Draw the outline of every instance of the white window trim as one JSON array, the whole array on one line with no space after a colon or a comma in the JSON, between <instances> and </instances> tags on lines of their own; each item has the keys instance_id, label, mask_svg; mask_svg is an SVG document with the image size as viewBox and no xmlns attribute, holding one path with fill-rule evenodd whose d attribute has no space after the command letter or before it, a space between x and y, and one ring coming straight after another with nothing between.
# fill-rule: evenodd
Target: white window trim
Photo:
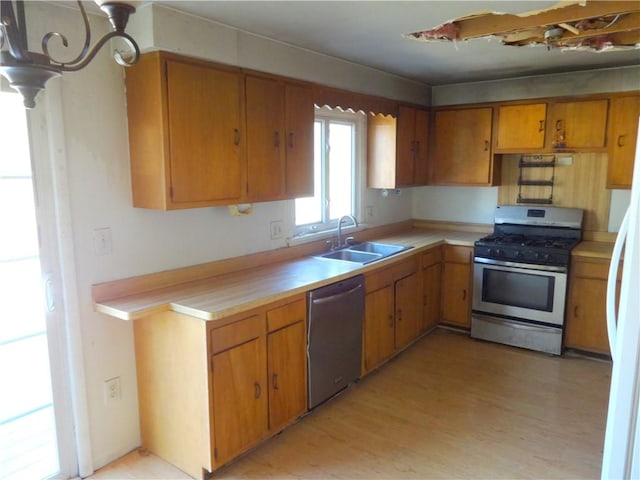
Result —
<instances>
[{"instance_id":1,"label":"white window trim","mask_svg":"<svg viewBox=\"0 0 640 480\"><path fill-rule=\"evenodd\" d=\"M355 151L353 156L354 166L353 185L353 202L352 209L359 226L343 225L343 233L353 233L366 229L367 225L361 223L360 219L364 218L362 209L364 186L366 182L366 115L354 112L350 110L344 111L327 107L316 109L315 118L322 118L328 120L337 120L344 119L355 124L355 140L354 145ZM328 222L325 228L314 228L307 226L295 226L295 208L294 206L293 236L286 241L289 246L306 243L333 237L337 232L337 221Z\"/></svg>"}]
</instances>

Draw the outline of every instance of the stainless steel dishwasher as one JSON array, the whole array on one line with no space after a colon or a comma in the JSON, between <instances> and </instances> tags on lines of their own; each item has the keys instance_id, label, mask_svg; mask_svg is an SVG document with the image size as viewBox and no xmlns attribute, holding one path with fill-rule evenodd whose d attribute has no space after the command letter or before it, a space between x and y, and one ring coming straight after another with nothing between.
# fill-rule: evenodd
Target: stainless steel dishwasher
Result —
<instances>
[{"instance_id":1,"label":"stainless steel dishwasher","mask_svg":"<svg viewBox=\"0 0 640 480\"><path fill-rule=\"evenodd\" d=\"M354 277L308 292L308 313L309 311L307 356L308 360L308 401L310 410L346 387L361 375L362 338L364 303L364 282L362 274Z\"/></svg>"}]
</instances>

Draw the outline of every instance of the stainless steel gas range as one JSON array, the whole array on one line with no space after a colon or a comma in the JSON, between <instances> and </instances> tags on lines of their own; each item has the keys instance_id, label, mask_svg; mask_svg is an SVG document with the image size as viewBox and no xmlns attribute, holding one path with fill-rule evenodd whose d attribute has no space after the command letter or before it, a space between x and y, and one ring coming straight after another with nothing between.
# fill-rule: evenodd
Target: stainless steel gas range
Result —
<instances>
[{"instance_id":1,"label":"stainless steel gas range","mask_svg":"<svg viewBox=\"0 0 640 480\"><path fill-rule=\"evenodd\" d=\"M494 233L475 242L474 253L472 316L471 329L472 337L559 355L562 351L564 319L567 290L567 278L571 250L582 238L583 211L579 209L554 207L498 206L495 213Z\"/></svg>"}]
</instances>

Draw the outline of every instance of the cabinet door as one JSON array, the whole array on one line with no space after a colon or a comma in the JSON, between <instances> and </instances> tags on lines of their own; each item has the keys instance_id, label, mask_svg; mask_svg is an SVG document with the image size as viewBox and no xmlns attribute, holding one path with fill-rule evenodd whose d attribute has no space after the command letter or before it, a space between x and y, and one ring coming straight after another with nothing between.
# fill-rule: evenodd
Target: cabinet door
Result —
<instances>
[{"instance_id":1,"label":"cabinet door","mask_svg":"<svg viewBox=\"0 0 640 480\"><path fill-rule=\"evenodd\" d=\"M492 108L479 108L475 109L448 110L436 112L435 119L433 170L432 179L434 184L487 185L492 182L491 132Z\"/></svg>"},{"instance_id":2,"label":"cabinet door","mask_svg":"<svg viewBox=\"0 0 640 480\"><path fill-rule=\"evenodd\" d=\"M395 345L397 349L403 348L405 346L419 335L421 329L422 319L421 287L420 276L417 272L407 277L398 280L395 285L396 303Z\"/></svg>"},{"instance_id":3,"label":"cabinet door","mask_svg":"<svg viewBox=\"0 0 640 480\"><path fill-rule=\"evenodd\" d=\"M365 300L364 342L365 370L370 371L384 361L392 356L395 350L394 341L395 320L394 319L394 289L392 285L388 286L367 294Z\"/></svg>"},{"instance_id":4,"label":"cabinet door","mask_svg":"<svg viewBox=\"0 0 640 480\"><path fill-rule=\"evenodd\" d=\"M607 281L603 279L583 278L575 277L570 279L570 286L568 299L567 318L565 329L565 347L578 349L605 354L609 354L608 336L606 322L606 306L605 301L606 297Z\"/></svg>"},{"instance_id":5,"label":"cabinet door","mask_svg":"<svg viewBox=\"0 0 640 480\"><path fill-rule=\"evenodd\" d=\"M439 323L440 319L441 293L442 271L442 265L438 263L426 267L423 271L423 316L422 331L426 331Z\"/></svg>"},{"instance_id":6,"label":"cabinet door","mask_svg":"<svg viewBox=\"0 0 640 480\"><path fill-rule=\"evenodd\" d=\"M471 274L470 265L459 263L453 263L445 262L442 277L442 285L446 287L442 289L442 298L443 322L464 327L470 327L470 306L471 294L470 290L471 280Z\"/></svg>"},{"instance_id":7,"label":"cabinet door","mask_svg":"<svg viewBox=\"0 0 640 480\"><path fill-rule=\"evenodd\" d=\"M292 198L308 197L314 195L314 112L313 93L310 87L298 85L286 85L285 89L286 147L286 174L285 181L286 196Z\"/></svg>"},{"instance_id":8,"label":"cabinet door","mask_svg":"<svg viewBox=\"0 0 640 480\"><path fill-rule=\"evenodd\" d=\"M241 79L239 74L199 65L167 60L167 84L169 147L170 151L170 194L172 203L183 203L204 202L208 204L220 204L239 200L243 193L240 142L240 103Z\"/></svg>"},{"instance_id":9,"label":"cabinet door","mask_svg":"<svg viewBox=\"0 0 640 480\"><path fill-rule=\"evenodd\" d=\"M425 110L416 109L415 114L415 139L414 174L413 185L428 185L428 149L429 127L429 112Z\"/></svg>"},{"instance_id":10,"label":"cabinet door","mask_svg":"<svg viewBox=\"0 0 640 480\"><path fill-rule=\"evenodd\" d=\"M305 412L307 404L306 395L306 333L305 322L301 321L271 333L268 336L268 370L269 392L269 429L276 430L283 427Z\"/></svg>"},{"instance_id":11,"label":"cabinet door","mask_svg":"<svg viewBox=\"0 0 640 480\"><path fill-rule=\"evenodd\" d=\"M595 100L572 102L564 102L552 104L549 126L550 137L554 148L596 148L605 146L606 138L606 128L608 105L608 99Z\"/></svg>"},{"instance_id":12,"label":"cabinet door","mask_svg":"<svg viewBox=\"0 0 640 480\"><path fill-rule=\"evenodd\" d=\"M414 184L414 157L416 145L415 144L415 109L410 107L400 106L398 111L396 141L396 159L395 186L410 186Z\"/></svg>"},{"instance_id":13,"label":"cabinet door","mask_svg":"<svg viewBox=\"0 0 640 480\"><path fill-rule=\"evenodd\" d=\"M284 87L277 80L246 76L246 112L247 134L247 162L248 194L249 200L272 200L283 198L284 194L285 163L284 136L283 128L284 124Z\"/></svg>"},{"instance_id":14,"label":"cabinet door","mask_svg":"<svg viewBox=\"0 0 640 480\"><path fill-rule=\"evenodd\" d=\"M607 188L631 188L631 184L636 150L636 144L638 132L638 119L640 115L640 96L637 95L612 99L609 125L610 133L608 140L608 155Z\"/></svg>"},{"instance_id":15,"label":"cabinet door","mask_svg":"<svg viewBox=\"0 0 640 480\"><path fill-rule=\"evenodd\" d=\"M266 365L264 336L247 342L213 356L214 371L213 376L213 390L215 445L215 465L223 464L252 445L266 434L268 428L267 413ZM187 396L190 392L184 392Z\"/></svg>"},{"instance_id":16,"label":"cabinet door","mask_svg":"<svg viewBox=\"0 0 640 480\"><path fill-rule=\"evenodd\" d=\"M540 149L544 148L545 134L546 104L540 104L516 105L500 106L498 110L498 125L496 143L496 150L507 151L514 151L530 149Z\"/></svg>"}]
</instances>

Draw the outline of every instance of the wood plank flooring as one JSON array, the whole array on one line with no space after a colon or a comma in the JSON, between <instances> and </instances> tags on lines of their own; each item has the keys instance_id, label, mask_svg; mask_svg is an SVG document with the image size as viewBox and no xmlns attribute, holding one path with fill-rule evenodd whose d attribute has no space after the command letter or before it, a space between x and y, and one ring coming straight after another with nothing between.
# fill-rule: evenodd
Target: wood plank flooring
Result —
<instances>
[{"instance_id":1,"label":"wood plank flooring","mask_svg":"<svg viewBox=\"0 0 640 480\"><path fill-rule=\"evenodd\" d=\"M471 339L466 335L437 329L384 367L368 376L336 398L318 408L295 425L256 448L235 462L215 473L214 478L225 479L250 478L351 478L355 479L492 478L599 478L606 417L611 366L608 362L567 355L562 358ZM134 452L99 471L91 478L100 479L130 478L185 479L187 475L154 456Z\"/></svg>"}]
</instances>

